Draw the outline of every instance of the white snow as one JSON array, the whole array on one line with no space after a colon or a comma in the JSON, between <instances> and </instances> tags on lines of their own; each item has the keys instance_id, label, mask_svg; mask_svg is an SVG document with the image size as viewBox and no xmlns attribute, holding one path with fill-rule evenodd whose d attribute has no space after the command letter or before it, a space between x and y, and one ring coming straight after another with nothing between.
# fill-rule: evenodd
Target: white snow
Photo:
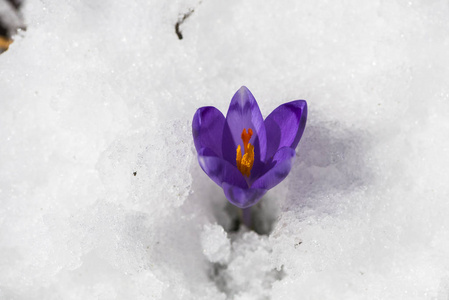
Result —
<instances>
[{"instance_id":1,"label":"white snow","mask_svg":"<svg viewBox=\"0 0 449 300\"><path fill-rule=\"evenodd\" d=\"M208 224L204 226L203 231L201 235L201 244L204 253L207 258L210 262L224 264L228 263L231 250L231 245L230 240L222 226L215 224Z\"/></svg>"},{"instance_id":2,"label":"white snow","mask_svg":"<svg viewBox=\"0 0 449 300\"><path fill-rule=\"evenodd\" d=\"M171 1L67 1L44 0L25 2L24 15L28 30L18 35L8 51L0 55L0 299L395 299L449 299L449 189L448 185L449 149L449 3L444 0L422 1L314 1L199 0ZM254 220L263 235L244 229L232 233L238 211L228 206L222 191L202 172L197 162L191 134L191 121L196 108L213 104L225 113L232 95L243 84L253 92L265 117L282 102L305 98L309 105L308 125L297 150L297 158L288 179L268 193L256 209ZM178 40L174 25L191 9L193 13L179 26L184 39Z\"/></svg>"}]
</instances>

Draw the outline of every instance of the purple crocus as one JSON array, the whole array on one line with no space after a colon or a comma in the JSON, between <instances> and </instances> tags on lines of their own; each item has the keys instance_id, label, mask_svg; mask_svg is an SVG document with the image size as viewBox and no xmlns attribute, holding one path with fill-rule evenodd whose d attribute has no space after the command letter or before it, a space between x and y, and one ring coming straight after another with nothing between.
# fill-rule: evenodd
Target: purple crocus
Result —
<instances>
[{"instance_id":1,"label":"purple crocus","mask_svg":"<svg viewBox=\"0 0 449 300\"><path fill-rule=\"evenodd\" d=\"M236 92L231 101L226 117L216 108L211 106L199 108L194 115L192 127L193 136L200 166L211 179L222 188L227 199L236 206L242 208L247 208L257 203L266 192L278 184L287 176L291 169L296 147L299 142L305 128L307 116L307 104L305 100L297 100L280 105L264 120L254 97L247 87L243 86Z\"/></svg>"}]
</instances>

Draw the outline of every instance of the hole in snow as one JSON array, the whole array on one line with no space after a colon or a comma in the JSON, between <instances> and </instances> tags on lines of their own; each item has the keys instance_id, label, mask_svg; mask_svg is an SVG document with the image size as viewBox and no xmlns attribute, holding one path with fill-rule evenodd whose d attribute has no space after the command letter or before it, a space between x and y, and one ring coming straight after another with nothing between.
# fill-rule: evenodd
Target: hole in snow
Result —
<instances>
[{"instance_id":1,"label":"hole in snow","mask_svg":"<svg viewBox=\"0 0 449 300\"><path fill-rule=\"evenodd\" d=\"M25 30L25 25L24 25L22 16L20 12L20 8L23 1L19 0L0 0L0 54L8 49L10 45L13 41L12 37L20 30Z\"/></svg>"},{"instance_id":2,"label":"hole in snow","mask_svg":"<svg viewBox=\"0 0 449 300\"><path fill-rule=\"evenodd\" d=\"M279 209L275 202L275 199L269 199L271 198L266 196L261 199L262 200L251 208L251 227L250 229L260 235L269 235L273 228L278 217ZM217 223L223 227L227 233L232 233L239 232L242 228L243 224L242 217L242 210L228 202L222 212L216 214Z\"/></svg>"}]
</instances>

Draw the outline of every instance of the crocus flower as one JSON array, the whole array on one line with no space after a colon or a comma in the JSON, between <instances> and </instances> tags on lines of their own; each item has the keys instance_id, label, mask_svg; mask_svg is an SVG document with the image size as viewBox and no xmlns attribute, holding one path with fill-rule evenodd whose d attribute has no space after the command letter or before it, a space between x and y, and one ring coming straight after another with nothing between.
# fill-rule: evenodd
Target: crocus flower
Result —
<instances>
[{"instance_id":1,"label":"crocus flower","mask_svg":"<svg viewBox=\"0 0 449 300\"><path fill-rule=\"evenodd\" d=\"M231 101L226 117L216 108L211 106L198 108L194 116L192 126L193 136L200 166L211 179L222 188L227 199L233 204L241 208L247 208L257 203L266 192L281 182L290 172L295 154L295 149L299 142L305 128L307 115L307 104L305 100L297 100L280 105L264 120L254 97L244 85L236 92Z\"/></svg>"}]
</instances>

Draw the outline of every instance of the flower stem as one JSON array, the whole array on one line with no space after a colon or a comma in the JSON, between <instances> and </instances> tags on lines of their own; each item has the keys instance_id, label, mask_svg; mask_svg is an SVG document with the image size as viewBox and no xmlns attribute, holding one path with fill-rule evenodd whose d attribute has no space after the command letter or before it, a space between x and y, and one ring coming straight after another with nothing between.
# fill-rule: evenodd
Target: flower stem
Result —
<instances>
[{"instance_id":1,"label":"flower stem","mask_svg":"<svg viewBox=\"0 0 449 300\"><path fill-rule=\"evenodd\" d=\"M251 207L246 208L242 209L242 213L243 223L246 227L250 229L252 228L251 223Z\"/></svg>"}]
</instances>

